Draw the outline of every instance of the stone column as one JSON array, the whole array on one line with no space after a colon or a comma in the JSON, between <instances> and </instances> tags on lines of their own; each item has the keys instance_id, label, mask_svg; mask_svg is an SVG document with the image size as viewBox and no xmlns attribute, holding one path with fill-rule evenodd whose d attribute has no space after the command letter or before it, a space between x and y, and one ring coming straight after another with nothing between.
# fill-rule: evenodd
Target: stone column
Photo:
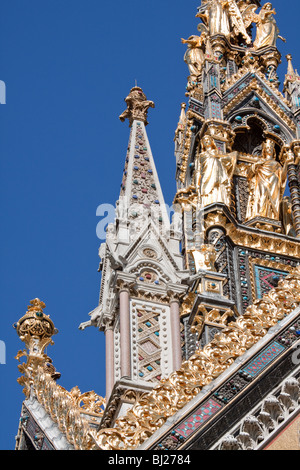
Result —
<instances>
[{"instance_id":1,"label":"stone column","mask_svg":"<svg viewBox=\"0 0 300 470\"><path fill-rule=\"evenodd\" d=\"M172 297L170 301L170 311L171 329L172 345L173 367L173 371L179 370L182 364L181 336L180 327L180 305L179 301L176 297Z\"/></svg>"},{"instance_id":2,"label":"stone column","mask_svg":"<svg viewBox=\"0 0 300 470\"><path fill-rule=\"evenodd\" d=\"M113 390L114 382L114 372L115 368L114 363L114 329L112 323L108 323L105 328L106 350L106 401L107 403Z\"/></svg>"},{"instance_id":3,"label":"stone column","mask_svg":"<svg viewBox=\"0 0 300 470\"><path fill-rule=\"evenodd\" d=\"M120 338L121 360L121 377L131 377L131 345L130 322L130 300L129 291L125 288L121 288L119 295L120 307Z\"/></svg>"}]
</instances>

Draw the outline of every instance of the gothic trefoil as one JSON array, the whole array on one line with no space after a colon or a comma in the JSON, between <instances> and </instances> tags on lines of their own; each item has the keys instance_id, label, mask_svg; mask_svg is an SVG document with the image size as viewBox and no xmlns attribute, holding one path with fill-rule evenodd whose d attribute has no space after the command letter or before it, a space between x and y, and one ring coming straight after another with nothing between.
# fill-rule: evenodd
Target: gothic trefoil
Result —
<instances>
[{"instance_id":1,"label":"gothic trefoil","mask_svg":"<svg viewBox=\"0 0 300 470\"><path fill-rule=\"evenodd\" d=\"M129 122L129 138L115 220L107 229L106 240L99 248L102 275L99 303L80 328L95 326L106 335L106 399L93 392L82 394L76 387L69 393L56 383L60 376L43 351L56 331L52 322L43 312L44 305L36 299L16 326L17 332L28 348L16 357L27 356L27 363L19 366L25 396L16 448L66 448L104 450L299 450L300 397L300 79L290 54L286 56L287 71L283 85L279 82L278 67L281 62L280 42L286 40L280 33L280 18L270 2L263 4L258 0L203 0L195 13L196 19L189 38L181 39L188 75L174 140L175 150L174 172L177 186L170 221L146 129L150 109L155 107L140 87L134 86L125 100L126 108L119 120ZM30 433L33 420L39 425L38 438L35 442ZM57 411L63 402L68 411L65 420Z\"/></svg>"}]
</instances>

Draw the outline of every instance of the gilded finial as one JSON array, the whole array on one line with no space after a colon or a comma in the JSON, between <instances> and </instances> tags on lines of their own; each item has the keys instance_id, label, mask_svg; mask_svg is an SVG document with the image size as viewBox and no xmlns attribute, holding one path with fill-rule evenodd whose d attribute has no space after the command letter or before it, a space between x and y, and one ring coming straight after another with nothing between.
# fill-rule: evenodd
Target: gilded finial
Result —
<instances>
[{"instance_id":1,"label":"gilded finial","mask_svg":"<svg viewBox=\"0 0 300 470\"><path fill-rule=\"evenodd\" d=\"M126 118L129 119L130 128L135 120L143 121L146 126L148 124L147 119L148 110L150 107L153 108L155 107L154 102L147 99L143 91L140 87L136 86L130 90L130 92L125 101L127 105L127 108L119 117L122 122L124 122Z\"/></svg>"},{"instance_id":2,"label":"gilded finial","mask_svg":"<svg viewBox=\"0 0 300 470\"><path fill-rule=\"evenodd\" d=\"M44 311L46 304L37 298L30 301L30 304L26 313L15 325L16 331L20 338L26 345L30 352L33 352L33 345L36 353L38 349L41 354L46 346L52 343L52 336L58 333L49 315L44 314Z\"/></svg>"},{"instance_id":3,"label":"gilded finial","mask_svg":"<svg viewBox=\"0 0 300 470\"><path fill-rule=\"evenodd\" d=\"M41 366L53 377L57 378L61 375L56 372L51 360L44 352L47 346L54 343L52 337L58 332L49 316L44 313L46 306L39 298L31 300L26 313L17 323L13 325L16 330L19 337L25 343L26 349L18 352L16 359L20 361L20 358L24 356L27 357L27 364L19 364L19 370L25 375L18 379L19 384L24 385L24 393L28 396L30 392L30 385L38 367Z\"/></svg>"}]
</instances>

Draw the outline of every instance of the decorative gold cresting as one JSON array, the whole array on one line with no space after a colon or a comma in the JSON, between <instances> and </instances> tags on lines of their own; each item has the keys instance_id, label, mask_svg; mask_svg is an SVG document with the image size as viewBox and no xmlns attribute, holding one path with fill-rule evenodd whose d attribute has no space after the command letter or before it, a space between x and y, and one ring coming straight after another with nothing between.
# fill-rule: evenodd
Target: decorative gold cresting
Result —
<instances>
[{"instance_id":1,"label":"decorative gold cresting","mask_svg":"<svg viewBox=\"0 0 300 470\"><path fill-rule=\"evenodd\" d=\"M127 104L127 108L119 117L122 122L124 122L126 118L129 119L130 128L135 120L142 121L146 125L148 124L147 119L148 110L150 107L153 108L155 107L154 102L147 100L146 96L141 88L136 86L136 87L132 88L129 94L125 100L126 104Z\"/></svg>"},{"instance_id":2,"label":"decorative gold cresting","mask_svg":"<svg viewBox=\"0 0 300 470\"><path fill-rule=\"evenodd\" d=\"M14 326L20 338L25 344L27 349L19 351L16 358L20 363L20 358L26 356L27 362L18 365L18 369L23 375L17 379L18 383L24 387L23 391L27 398L33 395L45 409L76 450L87 450L92 448L94 444L90 434L91 425L94 426L98 425L104 412L105 399L92 392L81 393L78 387L74 387L70 392L57 384L60 375L52 364L52 360L44 353L46 346L54 344L52 336L59 333L49 316L44 313L46 305L38 299L33 299L30 304L26 313Z\"/></svg>"}]
</instances>

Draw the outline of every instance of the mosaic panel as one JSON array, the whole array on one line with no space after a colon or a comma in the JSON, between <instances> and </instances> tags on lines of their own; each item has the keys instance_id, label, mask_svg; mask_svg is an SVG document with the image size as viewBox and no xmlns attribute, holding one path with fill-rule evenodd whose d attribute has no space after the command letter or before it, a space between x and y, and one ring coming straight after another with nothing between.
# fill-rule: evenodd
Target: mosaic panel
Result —
<instances>
[{"instance_id":1,"label":"mosaic panel","mask_svg":"<svg viewBox=\"0 0 300 470\"><path fill-rule=\"evenodd\" d=\"M257 251L244 248L238 248L238 255L239 279L241 297L240 302L243 313L257 298L261 298L271 289L277 286L279 281L287 276L291 270L297 266L298 260L282 256L274 255L268 255Z\"/></svg>"},{"instance_id":2,"label":"mosaic panel","mask_svg":"<svg viewBox=\"0 0 300 470\"><path fill-rule=\"evenodd\" d=\"M39 450L53 450L53 447L40 428L30 414L28 413L26 417L25 413L21 420L22 425L23 423L23 427L33 443L34 443L34 447Z\"/></svg>"},{"instance_id":3,"label":"mosaic panel","mask_svg":"<svg viewBox=\"0 0 300 470\"><path fill-rule=\"evenodd\" d=\"M141 308L137 308L138 330L138 362L139 378L149 381L161 381L161 357L160 334L159 314L152 310L148 310Z\"/></svg>"},{"instance_id":4,"label":"mosaic panel","mask_svg":"<svg viewBox=\"0 0 300 470\"><path fill-rule=\"evenodd\" d=\"M189 437L192 433L196 431L201 425L215 414L222 406L212 399L210 399L202 406L192 415L177 428L176 427L175 433L184 437L185 438Z\"/></svg>"},{"instance_id":5,"label":"mosaic panel","mask_svg":"<svg viewBox=\"0 0 300 470\"><path fill-rule=\"evenodd\" d=\"M245 368L240 372L250 375L251 377L255 377L277 357L285 348L277 342L274 342L264 351L257 357Z\"/></svg>"}]
</instances>

